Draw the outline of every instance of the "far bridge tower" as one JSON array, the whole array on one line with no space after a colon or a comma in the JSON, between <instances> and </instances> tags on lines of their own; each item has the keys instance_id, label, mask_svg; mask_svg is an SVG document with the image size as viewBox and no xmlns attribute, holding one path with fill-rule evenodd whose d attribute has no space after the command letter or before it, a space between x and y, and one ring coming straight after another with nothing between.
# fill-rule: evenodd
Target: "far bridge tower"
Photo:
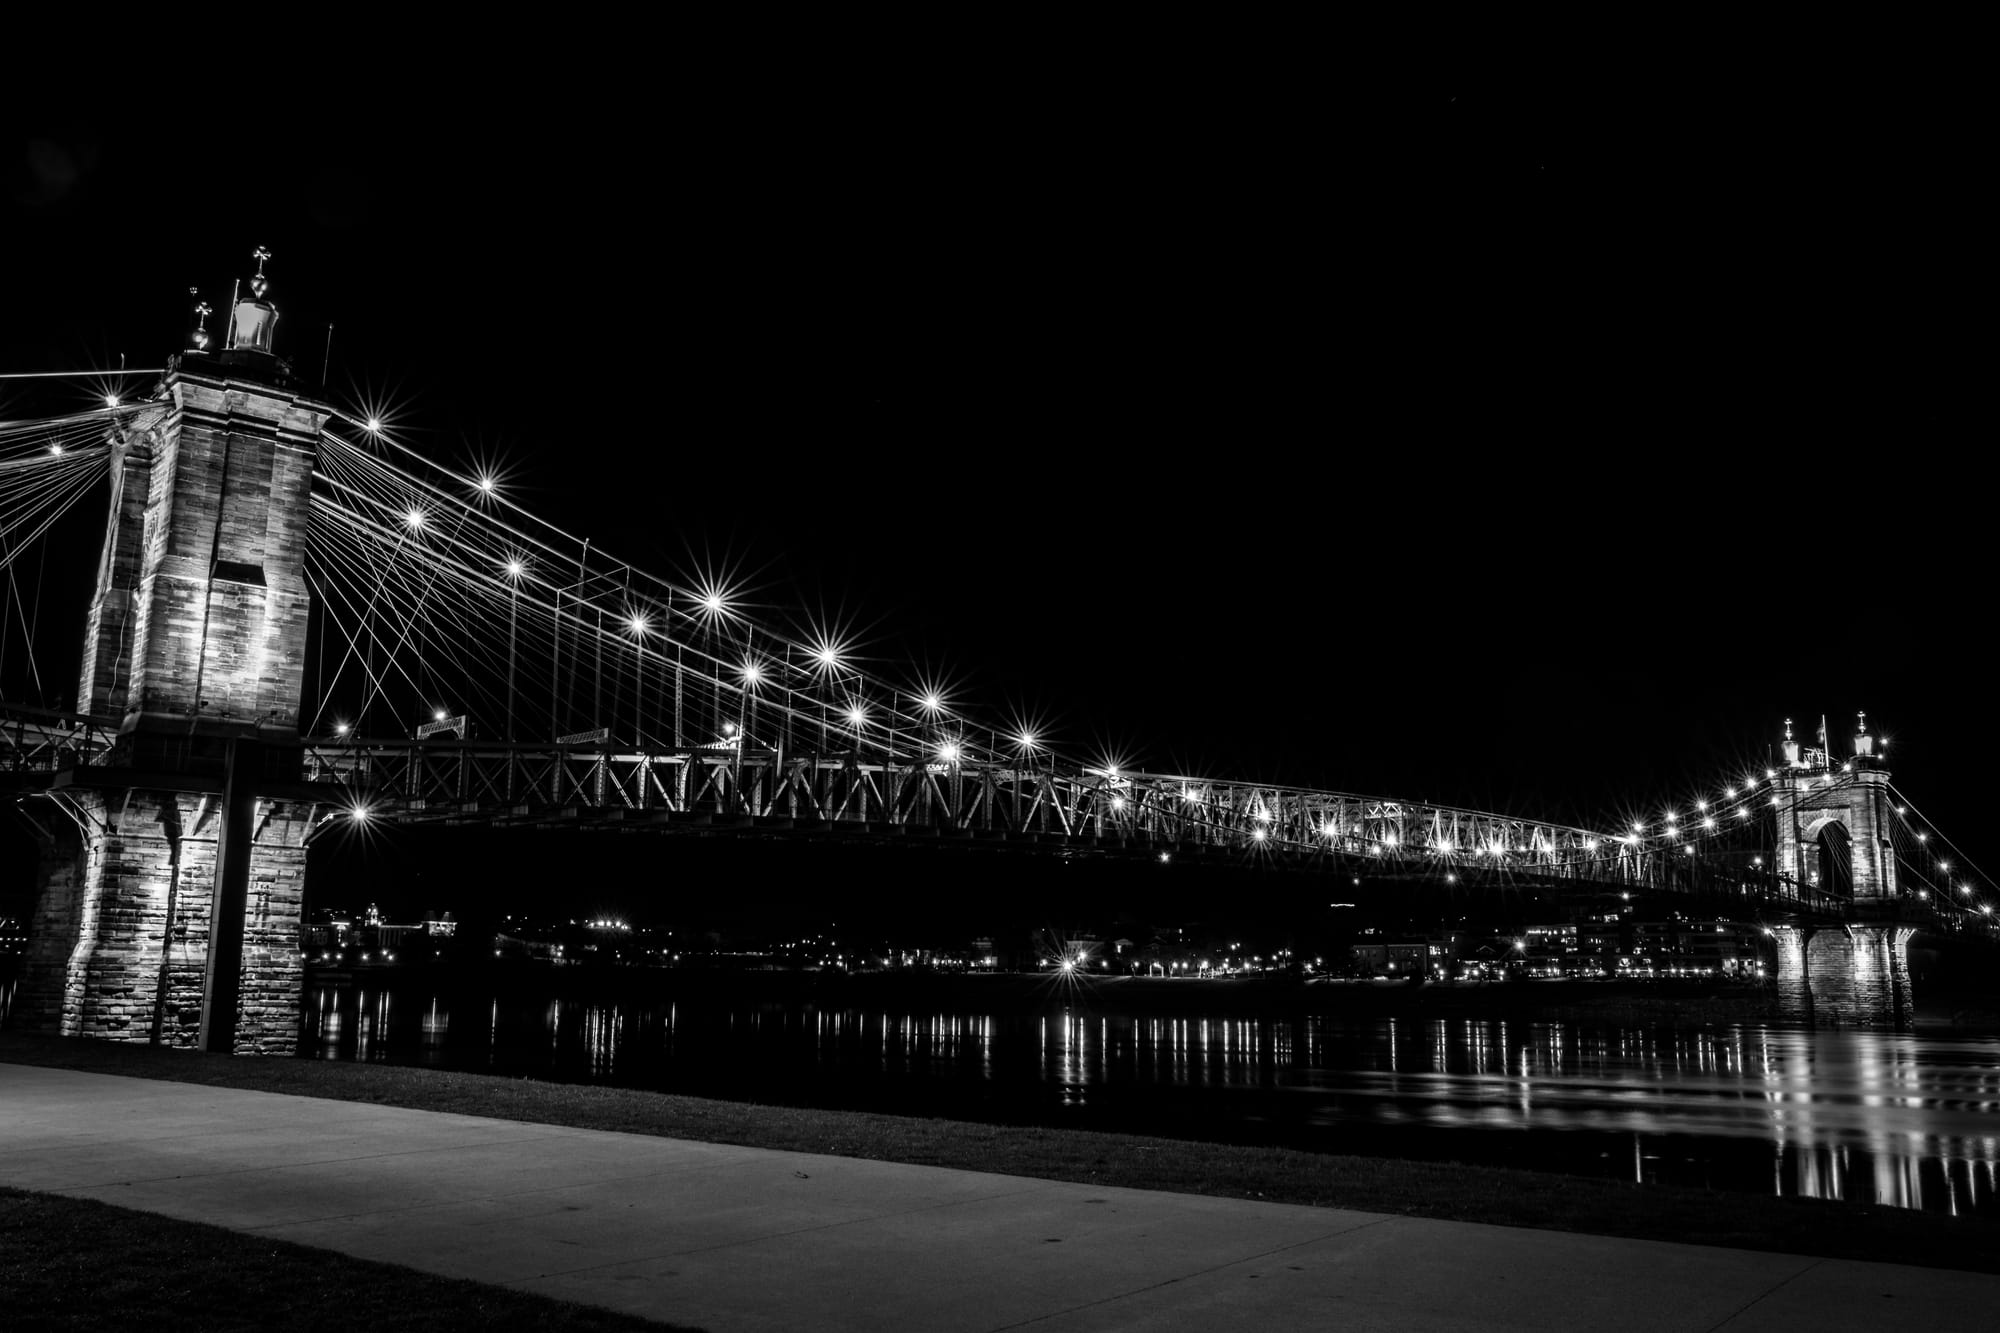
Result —
<instances>
[{"instance_id":1,"label":"far bridge tower","mask_svg":"<svg viewBox=\"0 0 2000 1333\"><path fill-rule=\"evenodd\" d=\"M1822 721L1815 748L1795 740L1789 718L1784 739L1784 765L1772 783L1776 817L1775 868L1778 876L1842 915L1838 924L1777 926L1779 990L1788 1006L1809 1015L1843 1021L1903 1025L1911 1017L1906 945L1914 929L1906 923L1892 832L1896 824L1888 774L1861 712L1849 758L1835 760Z\"/></svg>"},{"instance_id":2,"label":"far bridge tower","mask_svg":"<svg viewBox=\"0 0 2000 1333\"><path fill-rule=\"evenodd\" d=\"M199 326L148 399L113 426L110 509L97 582L87 617L77 709L116 727L119 736L105 761L63 773L51 793L66 817L52 820L17 1009L20 1024L63 1033L246 1053L291 1053L296 1047L303 980L299 939L310 803L300 788L298 720L310 603L303 567L311 481L321 428L332 412L273 349L278 310L268 300L262 248L247 298L233 304L220 350Z\"/></svg>"}]
</instances>

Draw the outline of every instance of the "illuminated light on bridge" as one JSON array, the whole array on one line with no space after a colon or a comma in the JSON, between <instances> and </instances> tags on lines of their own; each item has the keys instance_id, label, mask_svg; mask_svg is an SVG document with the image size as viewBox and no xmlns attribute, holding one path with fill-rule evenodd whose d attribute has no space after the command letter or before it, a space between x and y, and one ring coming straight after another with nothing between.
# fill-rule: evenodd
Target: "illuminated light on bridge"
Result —
<instances>
[{"instance_id":1,"label":"illuminated light on bridge","mask_svg":"<svg viewBox=\"0 0 2000 1333\"><path fill-rule=\"evenodd\" d=\"M489 496L495 493L497 484L496 480L491 474L485 474L477 478L475 483L478 490L482 493Z\"/></svg>"},{"instance_id":2,"label":"illuminated light on bridge","mask_svg":"<svg viewBox=\"0 0 2000 1333\"><path fill-rule=\"evenodd\" d=\"M1703 828L1711 830L1717 828L1717 822L1713 816L1703 819Z\"/></svg>"},{"instance_id":3,"label":"illuminated light on bridge","mask_svg":"<svg viewBox=\"0 0 2000 1333\"><path fill-rule=\"evenodd\" d=\"M1113 796L1111 803L1113 811L1121 811L1125 809L1126 803L1126 799L1122 796Z\"/></svg>"},{"instance_id":4,"label":"illuminated light on bridge","mask_svg":"<svg viewBox=\"0 0 2000 1333\"><path fill-rule=\"evenodd\" d=\"M864 726L868 720L868 716L865 710L858 704L849 708L846 714L846 718L851 725L857 728Z\"/></svg>"},{"instance_id":5,"label":"illuminated light on bridge","mask_svg":"<svg viewBox=\"0 0 2000 1333\"><path fill-rule=\"evenodd\" d=\"M961 757L961 748L956 742L947 742L940 745L937 752L940 760L946 763L957 763Z\"/></svg>"},{"instance_id":6,"label":"illuminated light on bridge","mask_svg":"<svg viewBox=\"0 0 2000 1333\"><path fill-rule=\"evenodd\" d=\"M1260 827L1253 830L1251 835L1254 841L1265 841L1268 835L1268 830Z\"/></svg>"},{"instance_id":7,"label":"illuminated light on bridge","mask_svg":"<svg viewBox=\"0 0 2000 1333\"><path fill-rule=\"evenodd\" d=\"M516 559L509 559L504 567L506 573L510 578L518 579L524 575L526 567L523 561Z\"/></svg>"},{"instance_id":8,"label":"illuminated light on bridge","mask_svg":"<svg viewBox=\"0 0 2000 1333\"><path fill-rule=\"evenodd\" d=\"M647 615L636 613L627 618L627 629L636 636L643 636L648 632L650 623Z\"/></svg>"},{"instance_id":9,"label":"illuminated light on bridge","mask_svg":"<svg viewBox=\"0 0 2000 1333\"><path fill-rule=\"evenodd\" d=\"M422 509L412 507L403 514L403 523L413 531L422 530L426 521L426 514Z\"/></svg>"},{"instance_id":10,"label":"illuminated light on bridge","mask_svg":"<svg viewBox=\"0 0 2000 1333\"><path fill-rule=\"evenodd\" d=\"M363 424L364 428L369 434L379 434L382 430L383 424L380 418L375 416L369 416Z\"/></svg>"}]
</instances>

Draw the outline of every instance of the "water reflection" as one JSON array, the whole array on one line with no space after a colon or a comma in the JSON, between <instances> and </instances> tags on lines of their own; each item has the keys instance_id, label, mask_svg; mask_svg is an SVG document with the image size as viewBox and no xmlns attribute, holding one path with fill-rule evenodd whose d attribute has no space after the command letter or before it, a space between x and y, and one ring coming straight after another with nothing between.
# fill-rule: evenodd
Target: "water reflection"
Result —
<instances>
[{"instance_id":1,"label":"water reflection","mask_svg":"<svg viewBox=\"0 0 2000 1333\"><path fill-rule=\"evenodd\" d=\"M824 1008L805 1003L538 1001L494 995L407 994L324 986L308 1005L307 1048L324 1058L397 1061L762 1099L1288 1143L1319 1149L1506 1162L1656 1181L1862 1201L1955 1214L2000 1213L2000 1039L1932 1038L1878 1030L1600 1028L1468 1018L1344 1022L1312 1015L1278 1019L1117 1015L1059 1006L1033 1017Z\"/></svg>"}]
</instances>

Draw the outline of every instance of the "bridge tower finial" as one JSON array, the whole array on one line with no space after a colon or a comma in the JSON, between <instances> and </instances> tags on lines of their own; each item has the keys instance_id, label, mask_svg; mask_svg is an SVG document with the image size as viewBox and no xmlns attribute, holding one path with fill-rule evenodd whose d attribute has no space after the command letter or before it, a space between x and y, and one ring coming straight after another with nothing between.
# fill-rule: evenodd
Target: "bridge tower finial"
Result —
<instances>
[{"instance_id":1,"label":"bridge tower finial","mask_svg":"<svg viewBox=\"0 0 2000 1333\"><path fill-rule=\"evenodd\" d=\"M272 256L266 247L259 245L252 253L259 270L250 280L252 298L235 302L226 351L247 350L274 355L273 336L279 313L273 304L264 299L270 283L263 271L264 263Z\"/></svg>"},{"instance_id":2,"label":"bridge tower finial","mask_svg":"<svg viewBox=\"0 0 2000 1333\"><path fill-rule=\"evenodd\" d=\"M1854 753L1857 758L1872 758L1874 754L1874 738L1867 733L1865 710L1858 710L1857 715L1857 732L1854 745Z\"/></svg>"},{"instance_id":3,"label":"bridge tower finial","mask_svg":"<svg viewBox=\"0 0 2000 1333\"><path fill-rule=\"evenodd\" d=\"M1794 739L1791 718L1787 717L1784 721L1783 749L1786 765L1792 769L1801 766L1799 743Z\"/></svg>"}]
</instances>

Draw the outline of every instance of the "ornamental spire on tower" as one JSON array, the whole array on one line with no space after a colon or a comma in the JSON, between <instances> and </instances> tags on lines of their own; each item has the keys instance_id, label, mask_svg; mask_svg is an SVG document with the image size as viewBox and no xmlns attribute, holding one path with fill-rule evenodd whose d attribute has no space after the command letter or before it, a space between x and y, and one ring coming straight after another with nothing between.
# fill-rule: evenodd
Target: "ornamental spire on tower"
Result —
<instances>
[{"instance_id":1,"label":"ornamental spire on tower","mask_svg":"<svg viewBox=\"0 0 2000 1333\"><path fill-rule=\"evenodd\" d=\"M260 245L252 252L259 269L249 282L253 295L250 300L240 300L235 304L226 351L246 350L274 355L273 338L278 312L274 305L263 299L270 283L263 271L264 263L272 256L268 249Z\"/></svg>"}]
</instances>

